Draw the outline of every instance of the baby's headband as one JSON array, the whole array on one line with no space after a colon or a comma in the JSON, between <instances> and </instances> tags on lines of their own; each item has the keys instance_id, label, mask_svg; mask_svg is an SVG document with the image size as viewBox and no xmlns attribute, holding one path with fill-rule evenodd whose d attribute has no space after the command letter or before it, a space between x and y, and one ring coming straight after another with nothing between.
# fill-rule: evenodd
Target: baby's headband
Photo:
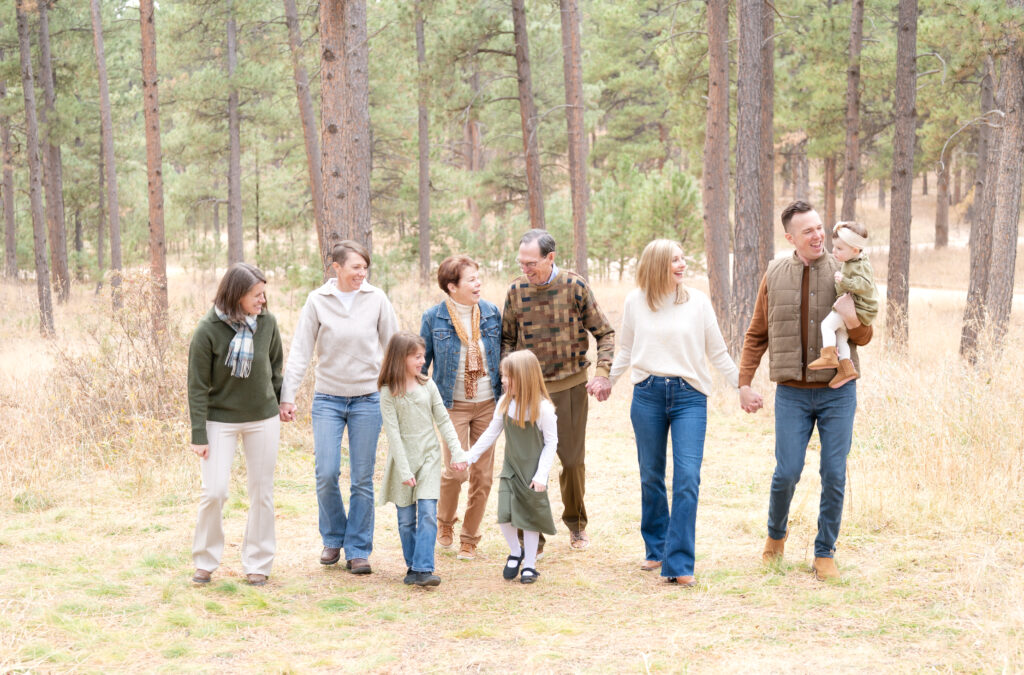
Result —
<instances>
[{"instance_id":1,"label":"baby's headband","mask_svg":"<svg viewBox=\"0 0 1024 675\"><path fill-rule=\"evenodd\" d=\"M833 231L834 235L842 239L845 243L858 249L862 250L868 245L868 239L858 234L849 228L850 221L841 221L836 224Z\"/></svg>"}]
</instances>

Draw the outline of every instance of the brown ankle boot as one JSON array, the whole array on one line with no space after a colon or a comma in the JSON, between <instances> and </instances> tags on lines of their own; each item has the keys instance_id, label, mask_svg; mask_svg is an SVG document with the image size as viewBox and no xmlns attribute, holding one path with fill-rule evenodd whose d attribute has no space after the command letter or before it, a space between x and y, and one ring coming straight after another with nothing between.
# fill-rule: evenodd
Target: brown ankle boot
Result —
<instances>
[{"instance_id":1,"label":"brown ankle boot","mask_svg":"<svg viewBox=\"0 0 1024 675\"><path fill-rule=\"evenodd\" d=\"M765 546L762 555L763 563L770 564L782 558L784 553L785 543L788 538L788 530L782 539L774 539L769 536L766 539Z\"/></svg>"},{"instance_id":2,"label":"brown ankle boot","mask_svg":"<svg viewBox=\"0 0 1024 675\"><path fill-rule=\"evenodd\" d=\"M819 358L811 362L807 367L810 370L822 370L839 368L839 360L835 346L827 346L822 348Z\"/></svg>"},{"instance_id":3,"label":"brown ankle boot","mask_svg":"<svg viewBox=\"0 0 1024 675\"><path fill-rule=\"evenodd\" d=\"M839 362L836 376L829 382L829 388L838 389L849 381L858 379L859 375L856 370L853 363L850 359L844 359Z\"/></svg>"},{"instance_id":4,"label":"brown ankle boot","mask_svg":"<svg viewBox=\"0 0 1024 675\"><path fill-rule=\"evenodd\" d=\"M840 579L840 573L835 563L833 558L815 557L812 567L816 580L825 581L831 579Z\"/></svg>"}]
</instances>

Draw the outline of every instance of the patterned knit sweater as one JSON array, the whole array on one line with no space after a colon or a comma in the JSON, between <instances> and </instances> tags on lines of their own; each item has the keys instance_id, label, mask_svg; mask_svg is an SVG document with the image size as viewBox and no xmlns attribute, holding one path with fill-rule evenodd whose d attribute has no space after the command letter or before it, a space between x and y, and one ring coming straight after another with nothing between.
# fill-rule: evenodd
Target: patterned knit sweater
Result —
<instances>
[{"instance_id":1,"label":"patterned knit sweater","mask_svg":"<svg viewBox=\"0 0 1024 675\"><path fill-rule=\"evenodd\" d=\"M591 362L586 357L589 346L588 331L597 341L597 376L608 376L614 356L614 329L598 305L591 289L583 277L571 271L559 270L554 279L544 285L531 285L525 276L515 279L508 290L502 316L502 357L515 350L530 349L540 362L548 389L552 392L563 391L587 380L587 369Z\"/></svg>"}]
</instances>

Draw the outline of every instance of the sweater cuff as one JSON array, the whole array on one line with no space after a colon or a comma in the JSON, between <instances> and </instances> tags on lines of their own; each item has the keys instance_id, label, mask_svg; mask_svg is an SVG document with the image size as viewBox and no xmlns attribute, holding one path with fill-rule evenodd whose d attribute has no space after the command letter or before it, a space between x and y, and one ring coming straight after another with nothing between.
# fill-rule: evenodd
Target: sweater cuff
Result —
<instances>
[{"instance_id":1,"label":"sweater cuff","mask_svg":"<svg viewBox=\"0 0 1024 675\"><path fill-rule=\"evenodd\" d=\"M208 438L206 429L204 427L200 429L193 428L191 435L191 443L194 445L208 445Z\"/></svg>"},{"instance_id":2,"label":"sweater cuff","mask_svg":"<svg viewBox=\"0 0 1024 675\"><path fill-rule=\"evenodd\" d=\"M602 377L609 378L610 372L610 367L603 365L597 365L595 369L595 377Z\"/></svg>"},{"instance_id":3,"label":"sweater cuff","mask_svg":"<svg viewBox=\"0 0 1024 675\"><path fill-rule=\"evenodd\" d=\"M740 371L738 378L738 387L741 388L744 386L750 386L752 382L754 374L752 373L747 373Z\"/></svg>"}]
</instances>

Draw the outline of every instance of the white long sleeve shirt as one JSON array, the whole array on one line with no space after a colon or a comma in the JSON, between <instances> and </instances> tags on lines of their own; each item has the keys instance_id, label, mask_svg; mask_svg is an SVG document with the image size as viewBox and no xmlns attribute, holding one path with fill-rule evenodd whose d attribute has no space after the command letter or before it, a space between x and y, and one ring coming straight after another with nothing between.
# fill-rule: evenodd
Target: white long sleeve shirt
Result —
<instances>
[{"instance_id":1,"label":"white long sleeve shirt","mask_svg":"<svg viewBox=\"0 0 1024 675\"><path fill-rule=\"evenodd\" d=\"M548 475L552 466L556 453L558 441L557 428L557 419L554 406L549 400L542 400L537 423L542 435L543 442L537 470L532 480L538 484L547 485ZM496 406L494 415L489 425L470 450L468 461L471 465L494 444L504 429L504 416L500 411L503 395ZM516 415L517 406L516 401L511 400L507 414L514 419Z\"/></svg>"},{"instance_id":2,"label":"white long sleeve shirt","mask_svg":"<svg viewBox=\"0 0 1024 675\"><path fill-rule=\"evenodd\" d=\"M655 311L651 311L641 290L636 288L626 296L618 347L610 374L612 386L628 367L632 369L631 382L635 385L652 375L662 377L680 377L703 394L711 395L712 383L708 361L723 375L732 387L738 387L738 368L729 355L708 295L688 287L689 299L684 304L664 303Z\"/></svg>"}]
</instances>

